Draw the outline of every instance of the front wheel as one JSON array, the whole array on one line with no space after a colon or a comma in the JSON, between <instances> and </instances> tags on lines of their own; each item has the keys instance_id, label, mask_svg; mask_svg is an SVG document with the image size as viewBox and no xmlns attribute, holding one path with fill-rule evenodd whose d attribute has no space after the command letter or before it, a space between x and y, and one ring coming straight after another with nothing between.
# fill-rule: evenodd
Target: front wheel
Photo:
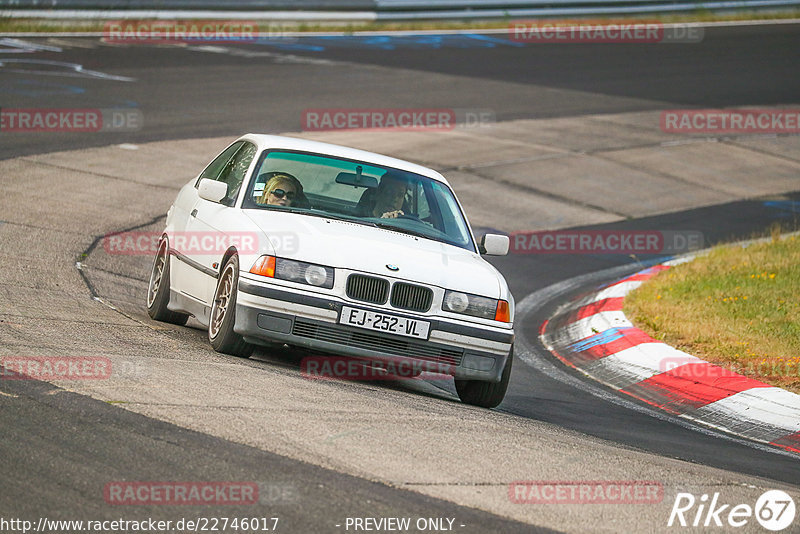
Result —
<instances>
[{"instance_id":1,"label":"front wheel","mask_svg":"<svg viewBox=\"0 0 800 534\"><path fill-rule=\"evenodd\" d=\"M154 260L147 292L147 307L149 316L154 320L181 325L185 325L190 315L173 311L168 309L170 286L170 265L168 241L163 237Z\"/></svg>"},{"instance_id":2,"label":"front wheel","mask_svg":"<svg viewBox=\"0 0 800 534\"><path fill-rule=\"evenodd\" d=\"M499 405L505 397L509 382L513 359L513 344L499 382L492 382L476 380L455 380L455 387L459 397L464 403L486 408L493 408Z\"/></svg>"},{"instance_id":3,"label":"front wheel","mask_svg":"<svg viewBox=\"0 0 800 534\"><path fill-rule=\"evenodd\" d=\"M209 340L215 351L242 357L249 357L254 349L253 345L245 342L242 336L234 332L235 314L239 267L238 256L234 255L226 263L219 278L213 301L208 331Z\"/></svg>"}]
</instances>

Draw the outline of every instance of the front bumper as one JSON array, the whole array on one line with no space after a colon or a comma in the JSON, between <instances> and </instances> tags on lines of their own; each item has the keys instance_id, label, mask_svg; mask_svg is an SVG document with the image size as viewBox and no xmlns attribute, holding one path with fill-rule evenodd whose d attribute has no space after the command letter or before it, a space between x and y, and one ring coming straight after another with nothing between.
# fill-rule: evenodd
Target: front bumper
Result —
<instances>
[{"instance_id":1,"label":"front bumper","mask_svg":"<svg viewBox=\"0 0 800 534\"><path fill-rule=\"evenodd\" d=\"M235 332L241 334L249 343L277 342L314 349L324 352L395 364L406 361L414 364L414 368L426 371L449 374L459 379L471 379L499 382L515 337L511 331L471 326L425 316L414 316L358 303L260 284L240 278L237 298ZM339 324L338 320L343 305L399 316L406 316L430 322L430 331L427 340L395 335Z\"/></svg>"}]
</instances>

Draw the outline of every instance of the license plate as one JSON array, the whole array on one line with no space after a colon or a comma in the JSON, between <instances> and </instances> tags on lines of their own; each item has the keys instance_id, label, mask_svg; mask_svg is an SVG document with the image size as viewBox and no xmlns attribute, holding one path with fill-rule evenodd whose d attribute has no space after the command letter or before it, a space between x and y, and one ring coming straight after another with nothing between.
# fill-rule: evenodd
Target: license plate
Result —
<instances>
[{"instance_id":1,"label":"license plate","mask_svg":"<svg viewBox=\"0 0 800 534\"><path fill-rule=\"evenodd\" d=\"M427 339L430 325L429 322L377 312L352 308L344 306L339 319L339 323L369 330L423 339Z\"/></svg>"}]
</instances>

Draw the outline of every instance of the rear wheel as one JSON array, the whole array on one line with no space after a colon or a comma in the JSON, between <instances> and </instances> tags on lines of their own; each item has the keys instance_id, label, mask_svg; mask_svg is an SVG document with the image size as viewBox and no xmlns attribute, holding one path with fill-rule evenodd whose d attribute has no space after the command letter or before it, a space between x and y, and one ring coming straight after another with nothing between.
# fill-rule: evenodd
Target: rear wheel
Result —
<instances>
[{"instance_id":1,"label":"rear wheel","mask_svg":"<svg viewBox=\"0 0 800 534\"><path fill-rule=\"evenodd\" d=\"M239 269L238 256L234 255L226 263L219 278L213 301L208 331L209 342L216 351L242 357L248 357L252 354L254 346L244 341L242 336L234 332L235 314Z\"/></svg>"},{"instance_id":2,"label":"rear wheel","mask_svg":"<svg viewBox=\"0 0 800 534\"><path fill-rule=\"evenodd\" d=\"M492 382L476 380L455 380L455 387L459 397L464 403L487 408L493 408L499 405L503 400L507 390L509 382L513 359L513 344L499 382Z\"/></svg>"},{"instance_id":3,"label":"rear wheel","mask_svg":"<svg viewBox=\"0 0 800 534\"><path fill-rule=\"evenodd\" d=\"M152 319L184 326L190 315L173 311L168 309L170 286L170 267L168 242L166 238L162 239L155 257L148 286L147 301L148 314Z\"/></svg>"}]
</instances>

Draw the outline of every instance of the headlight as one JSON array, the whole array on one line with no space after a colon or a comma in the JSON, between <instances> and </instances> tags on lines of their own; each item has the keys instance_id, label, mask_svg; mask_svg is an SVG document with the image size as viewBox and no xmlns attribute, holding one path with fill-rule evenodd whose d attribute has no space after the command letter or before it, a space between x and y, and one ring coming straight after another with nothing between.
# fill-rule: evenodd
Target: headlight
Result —
<instances>
[{"instance_id":1,"label":"headlight","mask_svg":"<svg viewBox=\"0 0 800 534\"><path fill-rule=\"evenodd\" d=\"M510 322L510 308L508 302L501 300L493 299L485 297L449 290L445 292L442 308L447 311L469 315L477 317L505 322Z\"/></svg>"},{"instance_id":2,"label":"headlight","mask_svg":"<svg viewBox=\"0 0 800 534\"><path fill-rule=\"evenodd\" d=\"M328 272L324 267L317 265L310 265L305 269L304 278L308 284L316 286L324 286L328 281ZM331 276L331 283L332 281L332 274Z\"/></svg>"},{"instance_id":3,"label":"headlight","mask_svg":"<svg viewBox=\"0 0 800 534\"><path fill-rule=\"evenodd\" d=\"M444 303L444 307L446 310L458 313L464 313L467 309L469 305L469 297L463 293L452 291L447 291L445 294Z\"/></svg>"},{"instance_id":4,"label":"headlight","mask_svg":"<svg viewBox=\"0 0 800 534\"><path fill-rule=\"evenodd\" d=\"M309 263L268 256L261 256L254 264L250 271L252 273L261 275L330 289L333 287L334 273L333 268Z\"/></svg>"}]
</instances>

